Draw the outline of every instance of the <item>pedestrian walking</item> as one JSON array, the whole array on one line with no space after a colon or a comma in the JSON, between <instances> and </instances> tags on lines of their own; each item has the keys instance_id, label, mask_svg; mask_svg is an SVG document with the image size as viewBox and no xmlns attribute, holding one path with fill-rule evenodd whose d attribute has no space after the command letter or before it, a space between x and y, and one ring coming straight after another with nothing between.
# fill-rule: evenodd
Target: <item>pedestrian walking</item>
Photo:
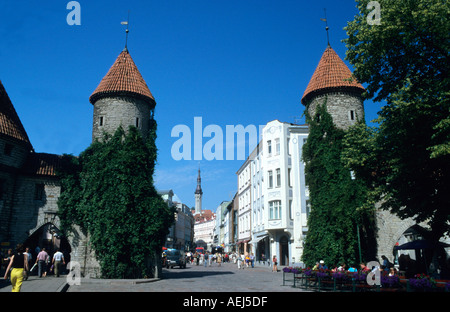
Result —
<instances>
[{"instance_id":1,"label":"pedestrian walking","mask_svg":"<svg viewBox=\"0 0 450 312\"><path fill-rule=\"evenodd\" d=\"M255 257L253 253L251 253L250 257L251 267L254 268L255 261Z\"/></svg>"},{"instance_id":2,"label":"pedestrian walking","mask_svg":"<svg viewBox=\"0 0 450 312\"><path fill-rule=\"evenodd\" d=\"M20 292L24 276L28 270L28 261L27 256L24 252L23 245L19 244L16 248L16 250L11 259L4 276L5 281L8 277L8 274L11 268L10 278L12 286L12 292Z\"/></svg>"},{"instance_id":3,"label":"pedestrian walking","mask_svg":"<svg viewBox=\"0 0 450 312\"><path fill-rule=\"evenodd\" d=\"M27 280L28 278L29 273L31 269L31 265L32 255L31 255L29 247L26 247L24 252L27 256L27 259L28 269L24 277L24 280Z\"/></svg>"},{"instance_id":4,"label":"pedestrian walking","mask_svg":"<svg viewBox=\"0 0 450 312\"><path fill-rule=\"evenodd\" d=\"M277 267L277 258L275 254L272 259L273 265L272 273L273 272L278 272Z\"/></svg>"},{"instance_id":5,"label":"pedestrian walking","mask_svg":"<svg viewBox=\"0 0 450 312\"><path fill-rule=\"evenodd\" d=\"M49 257L48 253L47 253L45 248L43 248L42 251L41 250L37 256L36 261L36 262L38 265L38 276L40 277L44 276L45 278L47 271L47 264Z\"/></svg>"},{"instance_id":6,"label":"pedestrian walking","mask_svg":"<svg viewBox=\"0 0 450 312\"><path fill-rule=\"evenodd\" d=\"M61 276L60 275L60 269L61 261L64 266L65 264L65 262L63 254L60 250L59 247L56 252L53 256L52 263L54 267L54 272L57 277Z\"/></svg>"},{"instance_id":7,"label":"pedestrian walking","mask_svg":"<svg viewBox=\"0 0 450 312\"><path fill-rule=\"evenodd\" d=\"M239 254L241 255L238 255L237 262L238 260L238 269L242 269L240 268L244 269L244 265L245 257L243 254Z\"/></svg>"},{"instance_id":8,"label":"pedestrian walking","mask_svg":"<svg viewBox=\"0 0 450 312\"><path fill-rule=\"evenodd\" d=\"M13 255L13 250L8 248L6 257L2 257L2 266L4 263L5 272L7 267L8 266Z\"/></svg>"},{"instance_id":9,"label":"pedestrian walking","mask_svg":"<svg viewBox=\"0 0 450 312\"><path fill-rule=\"evenodd\" d=\"M206 251L203 258L203 261L204 267L207 267L207 265L208 259L207 261L208 257L208 253Z\"/></svg>"},{"instance_id":10,"label":"pedestrian walking","mask_svg":"<svg viewBox=\"0 0 450 312\"><path fill-rule=\"evenodd\" d=\"M222 262L222 258L221 254L218 254L217 257L217 263L220 268Z\"/></svg>"}]
</instances>

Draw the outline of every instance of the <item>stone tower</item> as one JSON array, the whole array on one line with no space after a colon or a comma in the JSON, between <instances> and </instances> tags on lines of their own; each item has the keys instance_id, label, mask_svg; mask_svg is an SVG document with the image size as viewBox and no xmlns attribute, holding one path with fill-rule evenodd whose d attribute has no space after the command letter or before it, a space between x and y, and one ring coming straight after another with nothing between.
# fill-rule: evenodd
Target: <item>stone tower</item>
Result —
<instances>
[{"instance_id":1,"label":"stone tower","mask_svg":"<svg viewBox=\"0 0 450 312\"><path fill-rule=\"evenodd\" d=\"M361 95L364 90L363 86L356 81L350 70L332 48L328 45L322 56L318 65L305 91L301 100L302 104L305 105L311 117L314 116L317 105L323 103L327 98L327 110L332 117L334 122L337 127L345 130L359 120L364 120L364 111L363 100Z\"/></svg>"},{"instance_id":2,"label":"stone tower","mask_svg":"<svg viewBox=\"0 0 450 312\"><path fill-rule=\"evenodd\" d=\"M148 135L149 127L151 118L153 118L154 108L156 104L154 98L131 57L126 47L119 55L114 63L90 97L89 100L94 106L92 140L102 139L104 132L113 134L119 126L123 127L125 131L131 126L136 126L141 132L145 139Z\"/></svg>"},{"instance_id":3,"label":"stone tower","mask_svg":"<svg viewBox=\"0 0 450 312\"><path fill-rule=\"evenodd\" d=\"M195 192L195 214L200 213L201 213L202 207L202 194L203 194L201 186L200 168L198 169L197 186Z\"/></svg>"}]
</instances>

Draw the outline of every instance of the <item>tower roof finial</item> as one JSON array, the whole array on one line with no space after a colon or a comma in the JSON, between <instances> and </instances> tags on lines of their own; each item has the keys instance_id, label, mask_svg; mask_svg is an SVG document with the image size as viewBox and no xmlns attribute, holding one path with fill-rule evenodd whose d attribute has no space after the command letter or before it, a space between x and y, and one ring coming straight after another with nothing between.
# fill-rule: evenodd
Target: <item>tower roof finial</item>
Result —
<instances>
[{"instance_id":1,"label":"tower roof finial","mask_svg":"<svg viewBox=\"0 0 450 312\"><path fill-rule=\"evenodd\" d=\"M128 26L129 28L129 15L130 11L128 11L128 16L127 21L124 21L120 23L123 25L127 25L126 32L126 39L125 44L124 51L127 51L127 43L129 30Z\"/></svg>"},{"instance_id":2,"label":"tower roof finial","mask_svg":"<svg viewBox=\"0 0 450 312\"><path fill-rule=\"evenodd\" d=\"M325 18L322 18L320 19L326 23L326 27L325 30L326 28L327 38L327 45L330 46L329 35L329 28L327 22L326 12L326 8L324 8L324 12Z\"/></svg>"}]
</instances>

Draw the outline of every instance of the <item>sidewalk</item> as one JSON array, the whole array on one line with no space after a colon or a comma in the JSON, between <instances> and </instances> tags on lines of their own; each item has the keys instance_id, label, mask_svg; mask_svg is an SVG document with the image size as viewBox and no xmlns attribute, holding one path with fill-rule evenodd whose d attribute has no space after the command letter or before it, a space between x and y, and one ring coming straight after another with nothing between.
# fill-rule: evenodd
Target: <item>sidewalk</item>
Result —
<instances>
[{"instance_id":1,"label":"sidewalk","mask_svg":"<svg viewBox=\"0 0 450 312\"><path fill-rule=\"evenodd\" d=\"M21 292L66 292L69 287L66 274L60 277L50 276L44 278L40 278L36 276L30 276L22 285ZM134 285L154 282L160 280L155 278L151 279L99 279L81 278L81 284L88 284L93 286L96 285L100 287L105 286L107 287L112 286L117 286L123 288L132 287ZM0 292L11 292L12 287L10 281L6 281L2 279L0 282Z\"/></svg>"},{"instance_id":2,"label":"sidewalk","mask_svg":"<svg viewBox=\"0 0 450 312\"><path fill-rule=\"evenodd\" d=\"M63 292L67 290L68 285L66 281L66 276L64 275L60 277L49 276L44 278L40 278L36 276L29 276L28 280L24 281L22 285L21 292ZM0 282L0 292L11 292L12 287L10 281L2 279Z\"/></svg>"}]
</instances>

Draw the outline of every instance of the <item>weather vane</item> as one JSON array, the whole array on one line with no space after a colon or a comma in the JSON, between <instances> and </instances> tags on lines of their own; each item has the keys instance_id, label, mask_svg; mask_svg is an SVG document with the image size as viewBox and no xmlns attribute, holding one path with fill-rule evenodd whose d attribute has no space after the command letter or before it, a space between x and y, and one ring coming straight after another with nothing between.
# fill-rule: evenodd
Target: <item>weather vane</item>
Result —
<instances>
[{"instance_id":1,"label":"weather vane","mask_svg":"<svg viewBox=\"0 0 450 312\"><path fill-rule=\"evenodd\" d=\"M327 24L326 10L324 7L324 10L325 18L321 18L321 21L324 21L326 23L326 27L327 39L328 46L330 46L329 37L329 31L328 33L329 28Z\"/></svg>"},{"instance_id":2,"label":"weather vane","mask_svg":"<svg viewBox=\"0 0 450 312\"><path fill-rule=\"evenodd\" d=\"M129 30L128 26L129 28L128 24L129 26L129 15L130 11L128 11L128 16L127 21L124 21L120 23L123 25L127 25L126 32L126 36L125 49L123 50L127 50L127 43Z\"/></svg>"}]
</instances>

